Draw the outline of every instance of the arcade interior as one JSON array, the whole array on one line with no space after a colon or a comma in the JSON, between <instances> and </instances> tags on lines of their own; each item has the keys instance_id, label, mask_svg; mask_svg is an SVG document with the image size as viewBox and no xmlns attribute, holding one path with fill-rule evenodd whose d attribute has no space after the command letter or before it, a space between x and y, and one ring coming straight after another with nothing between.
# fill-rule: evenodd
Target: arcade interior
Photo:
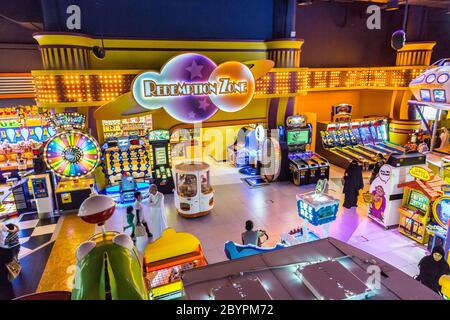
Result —
<instances>
[{"instance_id":1,"label":"arcade interior","mask_svg":"<svg viewBox=\"0 0 450 320\"><path fill-rule=\"evenodd\" d=\"M436 291L417 279L421 259L433 259L435 250L442 249L441 264L450 264L450 63L450 1L413 0L405 1L219 0L157 1L21 0L0 5L0 79L0 211L2 262L0 299L35 300L431 300L450 299L450 271L435 277ZM363 260L385 270L378 288L371 285ZM244 242L247 220L251 220L260 237L256 243ZM136 203L136 193L142 194L142 203ZM353 194L354 204L344 206Z\"/></svg>"}]
</instances>

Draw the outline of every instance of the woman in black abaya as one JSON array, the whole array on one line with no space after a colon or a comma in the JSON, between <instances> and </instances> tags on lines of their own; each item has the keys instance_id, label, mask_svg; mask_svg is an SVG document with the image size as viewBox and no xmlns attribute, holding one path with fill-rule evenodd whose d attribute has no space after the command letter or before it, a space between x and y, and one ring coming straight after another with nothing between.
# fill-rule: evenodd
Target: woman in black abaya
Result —
<instances>
[{"instance_id":1,"label":"woman in black abaya","mask_svg":"<svg viewBox=\"0 0 450 320\"><path fill-rule=\"evenodd\" d=\"M420 274L416 279L429 288L438 293L440 293L441 287L439 284L439 280L441 276L450 274L450 268L448 264L445 260L445 252L443 248L439 246L435 246L432 251L431 255L426 256L420 260L419 264Z\"/></svg>"},{"instance_id":2,"label":"woman in black abaya","mask_svg":"<svg viewBox=\"0 0 450 320\"><path fill-rule=\"evenodd\" d=\"M356 160L353 160L349 165L346 170L344 176L344 185L343 192L345 196L344 198L344 202L343 206L348 209L352 207L357 207L357 201L359 193L359 190L363 189L363 180L362 171Z\"/></svg>"}]
</instances>

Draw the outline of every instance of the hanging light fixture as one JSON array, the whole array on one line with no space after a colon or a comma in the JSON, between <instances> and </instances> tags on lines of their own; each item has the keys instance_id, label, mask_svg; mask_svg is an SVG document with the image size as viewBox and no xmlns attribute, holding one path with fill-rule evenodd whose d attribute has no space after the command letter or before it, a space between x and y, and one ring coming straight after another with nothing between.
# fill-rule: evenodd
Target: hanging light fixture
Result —
<instances>
[{"instance_id":1,"label":"hanging light fixture","mask_svg":"<svg viewBox=\"0 0 450 320\"><path fill-rule=\"evenodd\" d=\"M406 42L406 32L408 13L408 8L409 10L408 4L408 0L406 0L405 7L404 17L403 22L403 26L401 30L398 30L394 32L391 38L391 47L396 50L402 49Z\"/></svg>"}]
</instances>

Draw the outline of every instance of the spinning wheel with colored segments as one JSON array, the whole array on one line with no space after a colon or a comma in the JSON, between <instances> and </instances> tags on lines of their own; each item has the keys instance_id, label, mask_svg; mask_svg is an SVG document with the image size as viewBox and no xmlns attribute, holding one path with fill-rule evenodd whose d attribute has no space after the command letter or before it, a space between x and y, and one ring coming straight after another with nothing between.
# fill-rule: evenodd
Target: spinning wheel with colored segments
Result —
<instances>
[{"instance_id":1,"label":"spinning wheel with colored segments","mask_svg":"<svg viewBox=\"0 0 450 320\"><path fill-rule=\"evenodd\" d=\"M76 179L92 173L99 163L100 159L100 149L96 141L90 136L78 131L66 131L58 134L52 137L45 146L44 154L45 160L49 168L61 177Z\"/></svg>"}]
</instances>

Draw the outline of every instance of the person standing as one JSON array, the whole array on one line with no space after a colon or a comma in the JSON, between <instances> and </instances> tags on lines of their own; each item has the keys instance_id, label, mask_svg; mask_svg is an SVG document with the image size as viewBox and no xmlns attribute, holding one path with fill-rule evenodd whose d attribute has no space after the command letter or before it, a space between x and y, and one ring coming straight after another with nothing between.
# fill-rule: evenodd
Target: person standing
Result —
<instances>
[{"instance_id":1,"label":"person standing","mask_svg":"<svg viewBox=\"0 0 450 320\"><path fill-rule=\"evenodd\" d=\"M448 129L446 127L442 127L441 129L441 133L439 137L440 137L441 142L439 148L443 148L447 146L449 142L449 137L450 135Z\"/></svg>"},{"instance_id":2,"label":"person standing","mask_svg":"<svg viewBox=\"0 0 450 320\"><path fill-rule=\"evenodd\" d=\"M164 195L160 192L155 184L152 184L149 189L149 198L145 201L147 208L148 212L147 219L150 221L152 230L153 237L153 241L161 237L162 232L168 227L165 215Z\"/></svg>"},{"instance_id":3,"label":"person standing","mask_svg":"<svg viewBox=\"0 0 450 320\"><path fill-rule=\"evenodd\" d=\"M11 300L15 298L14 290L11 282L8 276L9 272L6 266L9 263L14 259L14 254L12 249L7 246L6 240L9 235L12 231L4 224L0 223L0 300Z\"/></svg>"},{"instance_id":4,"label":"person standing","mask_svg":"<svg viewBox=\"0 0 450 320\"><path fill-rule=\"evenodd\" d=\"M418 265L420 270L419 274L416 279L429 288L439 294L441 290L441 286L439 283L440 278L444 275L450 275L450 268L448 264L445 260L445 253L444 249L440 246L435 246L432 251L431 255L426 256L421 259Z\"/></svg>"},{"instance_id":5,"label":"person standing","mask_svg":"<svg viewBox=\"0 0 450 320\"><path fill-rule=\"evenodd\" d=\"M362 171L357 161L353 159L346 170L344 174L343 181L343 192L345 196L344 198L344 202L343 206L348 209L353 207L357 207L357 203L359 192L364 187L363 180Z\"/></svg>"},{"instance_id":6,"label":"person standing","mask_svg":"<svg viewBox=\"0 0 450 320\"><path fill-rule=\"evenodd\" d=\"M135 225L134 220L135 222L135 216L133 213L134 209L132 206L128 206L126 209L126 214L127 224L128 225L123 228L124 233L129 227L132 230L131 235L132 240L135 241Z\"/></svg>"},{"instance_id":7,"label":"person standing","mask_svg":"<svg viewBox=\"0 0 450 320\"><path fill-rule=\"evenodd\" d=\"M369 184L370 186L377 176L381 167L385 164L385 160L382 154L378 152L377 157L377 161L372 171L372 173L369 182Z\"/></svg>"},{"instance_id":8,"label":"person standing","mask_svg":"<svg viewBox=\"0 0 450 320\"><path fill-rule=\"evenodd\" d=\"M148 221L149 221L145 215L143 208L142 203L143 196L142 196L141 192L137 191L136 193L135 191L135 201L134 208L136 215L136 221L135 226L138 226L141 222L145 229L146 233L149 238L153 237L152 233L149 230L148 225Z\"/></svg>"}]
</instances>

